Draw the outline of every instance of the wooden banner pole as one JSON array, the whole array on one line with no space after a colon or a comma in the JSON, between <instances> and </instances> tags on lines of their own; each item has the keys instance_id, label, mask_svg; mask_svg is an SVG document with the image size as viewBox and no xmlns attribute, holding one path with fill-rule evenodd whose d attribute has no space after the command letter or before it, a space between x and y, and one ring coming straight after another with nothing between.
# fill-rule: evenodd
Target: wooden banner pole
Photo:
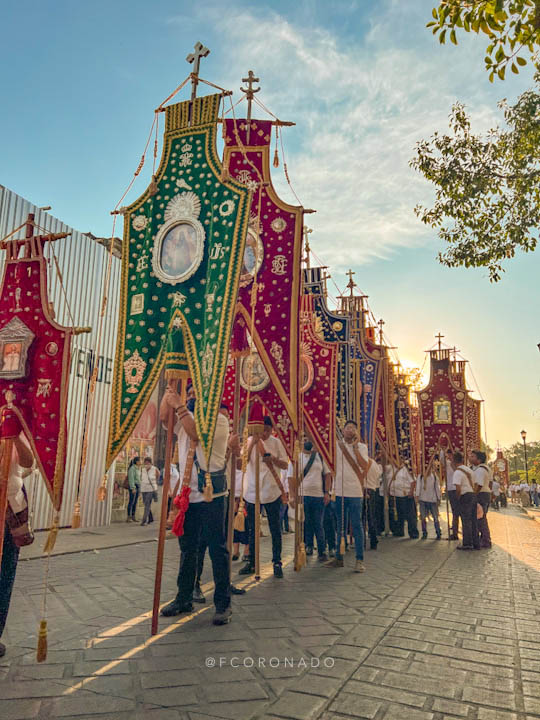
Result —
<instances>
[{"instance_id":1,"label":"wooden banner pole","mask_svg":"<svg viewBox=\"0 0 540 720\"><path fill-rule=\"evenodd\" d=\"M162 489L162 496L158 542L152 615L151 636L156 635L158 631L158 623L161 589L163 565L167 516L168 496L169 492L174 432L175 410L170 406L168 412L166 447L165 458L164 479ZM182 405L186 403L186 380L182 377L180 393ZM177 391L177 380L169 380L169 388L174 391Z\"/></svg>"},{"instance_id":2,"label":"wooden banner pole","mask_svg":"<svg viewBox=\"0 0 540 720\"><path fill-rule=\"evenodd\" d=\"M11 458L13 450L13 438L5 438L0 442L0 446L2 454L0 465L0 564L2 559L7 507L7 493L10 469L11 465Z\"/></svg>"},{"instance_id":3,"label":"wooden banner pole","mask_svg":"<svg viewBox=\"0 0 540 720\"><path fill-rule=\"evenodd\" d=\"M255 449L255 516L254 530L255 534L255 580L260 581L260 532L261 528L260 513L260 454L257 441Z\"/></svg>"}]
</instances>

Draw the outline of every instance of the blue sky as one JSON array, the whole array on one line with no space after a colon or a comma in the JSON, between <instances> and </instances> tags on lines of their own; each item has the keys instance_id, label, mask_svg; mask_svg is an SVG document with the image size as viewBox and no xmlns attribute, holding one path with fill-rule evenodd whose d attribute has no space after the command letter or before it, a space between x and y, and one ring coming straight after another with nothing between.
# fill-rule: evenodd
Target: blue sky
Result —
<instances>
[{"instance_id":1,"label":"blue sky","mask_svg":"<svg viewBox=\"0 0 540 720\"><path fill-rule=\"evenodd\" d=\"M351 266L376 315L384 318L388 336L406 365L423 365L424 352L439 331L469 359L485 401L489 444L515 442L524 426L531 440L540 440L540 356L538 352L538 255L521 255L508 264L502 282L491 286L484 271L443 269L435 260L441 244L433 232L423 227L412 212L416 202L430 203L431 187L408 167L416 141L446 127L451 104L458 98L466 103L476 129L485 129L501 121L495 104L502 96L512 100L530 84L530 72L491 86L483 69L484 42L474 37L463 39L458 47L440 45L425 27L431 15L432 0L356 0L281 2L207 2L114 0L85 3L72 0L21 0L3 7L2 90L0 182L39 205L51 204L56 217L81 230L106 235L111 232L110 210L115 206L138 164L155 108L189 72L185 57L198 39L212 49L202 64L201 76L238 93L241 79L252 68L261 81L260 98L278 117L298 123L284 134L289 173L296 192L304 205L318 210L309 220L315 252L329 265L338 287L345 286L344 272ZM294 202L280 168L274 171L275 183L284 198ZM146 186L147 174L134 189L131 200Z\"/></svg>"}]
</instances>

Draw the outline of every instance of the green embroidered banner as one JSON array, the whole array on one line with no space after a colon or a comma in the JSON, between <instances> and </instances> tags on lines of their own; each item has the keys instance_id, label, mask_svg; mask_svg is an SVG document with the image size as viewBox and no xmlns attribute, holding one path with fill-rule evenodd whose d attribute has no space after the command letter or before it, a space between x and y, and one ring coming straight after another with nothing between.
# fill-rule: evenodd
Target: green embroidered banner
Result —
<instances>
[{"instance_id":1,"label":"green embroidered banner","mask_svg":"<svg viewBox=\"0 0 540 720\"><path fill-rule=\"evenodd\" d=\"M193 382L197 397L195 419L206 457L210 454L223 387L233 318L249 218L250 190L233 180L220 180L221 168L215 145L220 95L216 94L167 107L163 154L155 179L142 196L125 210L119 328L115 366L107 466L112 462L132 433L164 366L170 374L188 372ZM192 123L188 127L190 104Z\"/></svg>"}]
</instances>

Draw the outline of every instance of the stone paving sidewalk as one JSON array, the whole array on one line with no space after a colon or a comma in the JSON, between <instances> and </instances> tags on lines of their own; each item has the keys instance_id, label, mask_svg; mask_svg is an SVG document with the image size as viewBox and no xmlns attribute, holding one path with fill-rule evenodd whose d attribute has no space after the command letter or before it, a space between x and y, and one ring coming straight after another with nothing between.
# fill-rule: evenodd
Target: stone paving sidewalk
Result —
<instances>
[{"instance_id":1,"label":"stone paving sidewalk","mask_svg":"<svg viewBox=\"0 0 540 720\"><path fill-rule=\"evenodd\" d=\"M128 720L209 720L217 718L247 720L253 718L411 720L529 720L540 717L540 612L536 598L540 590L540 525L513 508L489 514L494 542L492 551L456 553L455 543L388 538L381 541L378 551L366 554L367 573L358 576L351 571L354 558L348 553L345 570L326 569L311 558L309 567L296 574L289 563L282 581L269 576L269 564L259 585L247 580L247 594L234 600L233 623L220 629L211 626L212 606L204 606L193 616L160 621L160 634L149 640L148 610L151 604L155 543L53 558L49 583L50 648L47 663L36 666L34 656L44 562L22 562L6 637L11 649L0 667L0 719L12 720L60 718ZM176 544L167 542L163 600L173 595L178 559ZM262 541L264 562L269 562L269 537ZM293 536L285 536L289 561Z\"/></svg>"}]
</instances>

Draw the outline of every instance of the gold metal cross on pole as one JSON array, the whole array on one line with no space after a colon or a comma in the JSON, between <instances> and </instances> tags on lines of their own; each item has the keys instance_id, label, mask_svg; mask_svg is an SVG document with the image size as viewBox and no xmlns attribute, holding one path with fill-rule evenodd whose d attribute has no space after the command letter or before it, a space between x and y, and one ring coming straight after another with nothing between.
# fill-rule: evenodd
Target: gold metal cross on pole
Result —
<instances>
[{"instance_id":1,"label":"gold metal cross on pole","mask_svg":"<svg viewBox=\"0 0 540 720\"><path fill-rule=\"evenodd\" d=\"M350 292L350 296L353 297L353 291L356 286L356 284L353 280L353 275L356 274L355 272L350 269L349 270L346 274L349 278L349 281L346 287L349 288Z\"/></svg>"},{"instance_id":2,"label":"gold metal cross on pole","mask_svg":"<svg viewBox=\"0 0 540 720\"><path fill-rule=\"evenodd\" d=\"M439 352L442 348L442 344L441 341L445 336L440 333L439 334L435 336L438 341L438 348Z\"/></svg>"},{"instance_id":3,"label":"gold metal cross on pole","mask_svg":"<svg viewBox=\"0 0 540 720\"><path fill-rule=\"evenodd\" d=\"M201 58L207 57L211 51L200 42L197 42L194 47L194 52L189 54L186 58L187 62L194 65L191 75L192 88L191 99L192 103L196 97Z\"/></svg>"},{"instance_id":4,"label":"gold metal cross on pole","mask_svg":"<svg viewBox=\"0 0 540 720\"><path fill-rule=\"evenodd\" d=\"M309 270L310 266L310 255L311 249L309 243L309 234L314 231L306 226L303 227L305 258L306 266Z\"/></svg>"},{"instance_id":5,"label":"gold metal cross on pole","mask_svg":"<svg viewBox=\"0 0 540 720\"><path fill-rule=\"evenodd\" d=\"M247 102L247 142L249 146L250 135L250 131L253 97L255 93L260 91L260 87L254 89L254 84L259 82L259 78L255 78L253 71L249 69L248 73L248 77L242 79L242 83L247 83L248 88L241 87L240 90L245 94Z\"/></svg>"}]
</instances>

